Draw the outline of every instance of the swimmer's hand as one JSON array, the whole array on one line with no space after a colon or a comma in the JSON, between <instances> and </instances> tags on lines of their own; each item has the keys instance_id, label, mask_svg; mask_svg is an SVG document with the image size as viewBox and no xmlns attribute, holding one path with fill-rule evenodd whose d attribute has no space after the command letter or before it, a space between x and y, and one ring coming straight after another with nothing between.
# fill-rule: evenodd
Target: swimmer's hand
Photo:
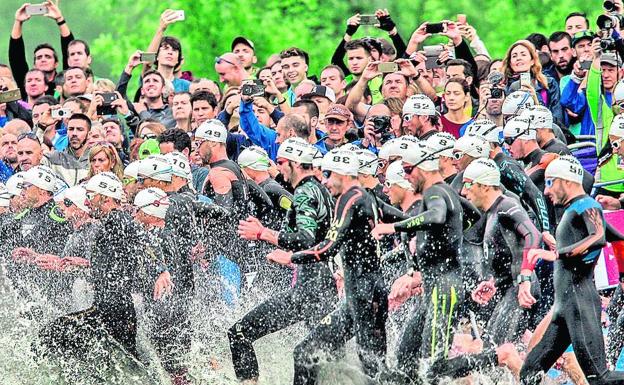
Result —
<instances>
[{"instance_id":1,"label":"swimmer's hand","mask_svg":"<svg viewBox=\"0 0 624 385\"><path fill-rule=\"evenodd\" d=\"M239 221L238 232L239 236L244 239L253 241L254 240L259 240L264 227L260 221L254 217L250 216L245 220Z\"/></svg>"},{"instance_id":2,"label":"swimmer's hand","mask_svg":"<svg viewBox=\"0 0 624 385\"><path fill-rule=\"evenodd\" d=\"M401 306L406 300L415 295L421 295L423 292L422 277L419 272L415 272L412 276L406 274L398 278L393 284L389 296L388 294L389 310L391 311L395 310Z\"/></svg>"},{"instance_id":3,"label":"swimmer's hand","mask_svg":"<svg viewBox=\"0 0 624 385\"><path fill-rule=\"evenodd\" d=\"M29 263L34 262L38 254L30 248L21 247L17 247L12 252L12 257L15 262L20 263Z\"/></svg>"},{"instance_id":4,"label":"swimmer's hand","mask_svg":"<svg viewBox=\"0 0 624 385\"><path fill-rule=\"evenodd\" d=\"M379 223L373 228L372 232L372 236L377 240L380 240L383 236L383 235L396 233L395 232L394 224Z\"/></svg>"},{"instance_id":5,"label":"swimmer's hand","mask_svg":"<svg viewBox=\"0 0 624 385\"><path fill-rule=\"evenodd\" d=\"M537 249L530 249L527 254L527 259L529 263L534 264L540 259L547 261L554 261L559 258L557 253L549 250Z\"/></svg>"},{"instance_id":6,"label":"swimmer's hand","mask_svg":"<svg viewBox=\"0 0 624 385\"><path fill-rule=\"evenodd\" d=\"M473 300L477 303L481 305L486 305L492 298L495 294L497 290L493 277L490 280L481 282L479 284L473 291L471 295Z\"/></svg>"},{"instance_id":7,"label":"swimmer's hand","mask_svg":"<svg viewBox=\"0 0 624 385\"><path fill-rule=\"evenodd\" d=\"M542 238L546 246L552 251L556 251L556 241L552 234L550 234L550 233L546 231L542 233Z\"/></svg>"},{"instance_id":8,"label":"swimmer's hand","mask_svg":"<svg viewBox=\"0 0 624 385\"><path fill-rule=\"evenodd\" d=\"M518 301L520 306L527 309L531 308L532 305L536 303L536 299L531 295L531 282L526 281L519 284Z\"/></svg>"},{"instance_id":9,"label":"swimmer's hand","mask_svg":"<svg viewBox=\"0 0 624 385\"><path fill-rule=\"evenodd\" d=\"M173 282L172 282L170 273L167 270L161 273L156 281L154 289L154 300L160 300L166 294L171 294L173 290L174 286Z\"/></svg>"},{"instance_id":10,"label":"swimmer's hand","mask_svg":"<svg viewBox=\"0 0 624 385\"><path fill-rule=\"evenodd\" d=\"M270 253L266 256L267 260L283 265L289 265L292 263L291 258L293 253L291 252L286 251L278 249L276 249Z\"/></svg>"}]
</instances>

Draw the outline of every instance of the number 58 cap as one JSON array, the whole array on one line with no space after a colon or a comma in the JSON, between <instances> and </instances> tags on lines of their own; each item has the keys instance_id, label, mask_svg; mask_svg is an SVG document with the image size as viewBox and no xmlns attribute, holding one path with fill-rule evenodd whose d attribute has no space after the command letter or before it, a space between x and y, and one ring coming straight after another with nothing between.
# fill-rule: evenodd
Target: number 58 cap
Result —
<instances>
[{"instance_id":1,"label":"number 58 cap","mask_svg":"<svg viewBox=\"0 0 624 385\"><path fill-rule=\"evenodd\" d=\"M57 181L57 177L55 173L47 166L40 165L34 167L30 169L24 173L24 182L31 184L43 190L54 193L56 191Z\"/></svg>"},{"instance_id":2,"label":"number 58 cap","mask_svg":"<svg viewBox=\"0 0 624 385\"><path fill-rule=\"evenodd\" d=\"M560 156L560 157L550 162L545 171L545 178L558 178L580 184L582 184L584 172L583 167L577 159L573 156Z\"/></svg>"}]
</instances>

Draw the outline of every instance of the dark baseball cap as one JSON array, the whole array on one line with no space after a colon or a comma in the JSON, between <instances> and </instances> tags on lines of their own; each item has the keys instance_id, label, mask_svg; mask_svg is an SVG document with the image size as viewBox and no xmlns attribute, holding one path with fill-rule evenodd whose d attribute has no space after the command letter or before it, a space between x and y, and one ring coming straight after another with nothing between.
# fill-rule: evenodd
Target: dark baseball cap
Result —
<instances>
[{"instance_id":1,"label":"dark baseball cap","mask_svg":"<svg viewBox=\"0 0 624 385\"><path fill-rule=\"evenodd\" d=\"M579 42L584 39L587 39L591 41L595 38L595 36L593 32L589 30L584 30L578 32L573 35L572 42L572 47L573 47Z\"/></svg>"},{"instance_id":2,"label":"dark baseball cap","mask_svg":"<svg viewBox=\"0 0 624 385\"><path fill-rule=\"evenodd\" d=\"M328 99L333 103L336 101L335 94L333 90L325 86L320 85L316 85L310 92L302 96L302 99L311 99L312 96L320 96L324 97Z\"/></svg>"},{"instance_id":3,"label":"dark baseball cap","mask_svg":"<svg viewBox=\"0 0 624 385\"><path fill-rule=\"evenodd\" d=\"M255 51L255 47L254 43L250 40L242 36L239 36L233 39L231 46L231 50L234 51L235 46L238 44L243 44L249 47L253 50Z\"/></svg>"}]
</instances>

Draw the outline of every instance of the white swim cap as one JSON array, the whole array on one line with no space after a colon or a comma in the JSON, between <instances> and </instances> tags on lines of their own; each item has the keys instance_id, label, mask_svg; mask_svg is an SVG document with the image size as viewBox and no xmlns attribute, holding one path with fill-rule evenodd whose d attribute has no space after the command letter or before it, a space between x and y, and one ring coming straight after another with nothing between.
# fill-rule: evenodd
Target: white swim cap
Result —
<instances>
[{"instance_id":1,"label":"white swim cap","mask_svg":"<svg viewBox=\"0 0 624 385\"><path fill-rule=\"evenodd\" d=\"M20 195L25 186L23 186L24 180L24 176L25 172L18 172L10 177L7 181L6 186L7 191L11 196L15 196Z\"/></svg>"},{"instance_id":2,"label":"white swim cap","mask_svg":"<svg viewBox=\"0 0 624 385\"><path fill-rule=\"evenodd\" d=\"M87 192L104 195L120 201L124 201L125 195L122 183L117 177L116 175L110 172L104 172L95 175L88 181L85 187Z\"/></svg>"},{"instance_id":3,"label":"white swim cap","mask_svg":"<svg viewBox=\"0 0 624 385\"><path fill-rule=\"evenodd\" d=\"M534 101L530 93L523 91L516 91L506 96L502 106L502 115L516 115L524 109L529 107L535 105Z\"/></svg>"},{"instance_id":4,"label":"white swim cap","mask_svg":"<svg viewBox=\"0 0 624 385\"><path fill-rule=\"evenodd\" d=\"M463 178L471 180L474 183L490 186L500 186L500 171L494 160L481 158L475 160L468 165L464 171Z\"/></svg>"},{"instance_id":5,"label":"white swim cap","mask_svg":"<svg viewBox=\"0 0 624 385\"><path fill-rule=\"evenodd\" d=\"M355 152L358 157L359 165L359 173L367 175L377 175L377 171L379 166L379 158L374 153L369 150L365 149L359 149Z\"/></svg>"},{"instance_id":6,"label":"white swim cap","mask_svg":"<svg viewBox=\"0 0 624 385\"><path fill-rule=\"evenodd\" d=\"M413 190L411 183L407 180L402 164L402 160L398 160L391 163L388 167L385 175L386 177L385 182L392 185L397 185L402 188L409 190Z\"/></svg>"},{"instance_id":7,"label":"white swim cap","mask_svg":"<svg viewBox=\"0 0 624 385\"><path fill-rule=\"evenodd\" d=\"M582 166L578 160L573 156L569 155L567 156L561 156L550 162L545 171L545 178L558 178L580 184L582 184L583 180L584 171Z\"/></svg>"},{"instance_id":8,"label":"white swim cap","mask_svg":"<svg viewBox=\"0 0 624 385\"><path fill-rule=\"evenodd\" d=\"M80 209L88 214L90 212L90 208L87 205L88 198L87 197L87 192L86 188L82 185L77 185L69 188L64 191L62 195L63 200L69 200Z\"/></svg>"},{"instance_id":9,"label":"white swim cap","mask_svg":"<svg viewBox=\"0 0 624 385\"><path fill-rule=\"evenodd\" d=\"M542 128L553 129L553 116L551 111L547 107L538 105L526 108L520 115L520 117L529 120L531 128L535 129Z\"/></svg>"},{"instance_id":10,"label":"white swim cap","mask_svg":"<svg viewBox=\"0 0 624 385\"><path fill-rule=\"evenodd\" d=\"M624 137L624 114L619 114L621 115L616 115L613 119L608 134L611 135L621 138L622 137Z\"/></svg>"},{"instance_id":11,"label":"white swim cap","mask_svg":"<svg viewBox=\"0 0 624 385\"><path fill-rule=\"evenodd\" d=\"M338 174L348 176L357 176L359 171L359 163L357 155L353 152L339 149L334 149L325 155L320 168L324 171L336 172Z\"/></svg>"},{"instance_id":12,"label":"white swim cap","mask_svg":"<svg viewBox=\"0 0 624 385\"><path fill-rule=\"evenodd\" d=\"M24 182L29 183L41 189L52 193L56 192L57 188L57 177L55 173L47 166L40 165L32 168L25 172L24 177Z\"/></svg>"},{"instance_id":13,"label":"white swim cap","mask_svg":"<svg viewBox=\"0 0 624 385\"><path fill-rule=\"evenodd\" d=\"M165 219L167 211L170 205L169 199L164 191L158 188L146 188L137 193L134 200L134 205L146 214L162 219Z\"/></svg>"},{"instance_id":14,"label":"white swim cap","mask_svg":"<svg viewBox=\"0 0 624 385\"><path fill-rule=\"evenodd\" d=\"M439 160L438 153L434 150L424 144L421 142L417 144L413 143L409 145L409 149L408 150L403 158L404 162L409 164L414 165L422 170L427 171L435 171L439 170Z\"/></svg>"},{"instance_id":15,"label":"white swim cap","mask_svg":"<svg viewBox=\"0 0 624 385\"><path fill-rule=\"evenodd\" d=\"M140 161L138 171L138 175L148 178L161 181L171 182L172 178L171 178L173 169L172 166L164 155L151 155L146 158Z\"/></svg>"},{"instance_id":16,"label":"white swim cap","mask_svg":"<svg viewBox=\"0 0 624 385\"><path fill-rule=\"evenodd\" d=\"M453 152L459 152L462 154L468 155L474 158L488 158L490 150L490 146L488 142L484 137L476 135L464 135L457 140L454 145Z\"/></svg>"},{"instance_id":17,"label":"white swim cap","mask_svg":"<svg viewBox=\"0 0 624 385\"><path fill-rule=\"evenodd\" d=\"M431 116L433 116L437 114L434 103L430 98L423 94L416 94L408 98L403 105L402 111L403 115Z\"/></svg>"},{"instance_id":18,"label":"white swim cap","mask_svg":"<svg viewBox=\"0 0 624 385\"><path fill-rule=\"evenodd\" d=\"M182 153L177 151L173 151L164 155L165 158L172 167L172 174L179 177L189 180L192 180L192 172L191 168L190 161L187 156Z\"/></svg>"},{"instance_id":19,"label":"white swim cap","mask_svg":"<svg viewBox=\"0 0 624 385\"><path fill-rule=\"evenodd\" d=\"M472 122L466 129L465 135L478 135L484 137L488 142L492 143L496 143L500 144L502 141L502 127L497 127L495 123L488 119L483 119Z\"/></svg>"},{"instance_id":20,"label":"white swim cap","mask_svg":"<svg viewBox=\"0 0 624 385\"><path fill-rule=\"evenodd\" d=\"M269 159L268 155L265 150L260 147L256 146L251 146L242 151L238 157L237 161L241 169L248 168L252 170L259 171L267 171L269 167Z\"/></svg>"},{"instance_id":21,"label":"white swim cap","mask_svg":"<svg viewBox=\"0 0 624 385\"><path fill-rule=\"evenodd\" d=\"M198 138L214 142L222 143L226 143L227 133L227 129L222 122L216 119L209 119L201 124L196 130L194 136Z\"/></svg>"},{"instance_id":22,"label":"white swim cap","mask_svg":"<svg viewBox=\"0 0 624 385\"><path fill-rule=\"evenodd\" d=\"M447 132L437 132L428 138L425 142L426 146L430 147L430 148L438 153L438 156L443 156L451 158L453 157L453 150L456 140L456 138L451 134Z\"/></svg>"},{"instance_id":23,"label":"white swim cap","mask_svg":"<svg viewBox=\"0 0 624 385\"><path fill-rule=\"evenodd\" d=\"M505 138L510 138L526 140L536 140L536 131L530 126L530 120L519 117L514 117L507 122L504 127L503 132Z\"/></svg>"},{"instance_id":24,"label":"white swim cap","mask_svg":"<svg viewBox=\"0 0 624 385\"><path fill-rule=\"evenodd\" d=\"M297 137L292 137L285 140L278 148L277 158L284 158L298 163L307 164L312 164L314 157L316 154L317 148L306 141L305 139Z\"/></svg>"}]
</instances>

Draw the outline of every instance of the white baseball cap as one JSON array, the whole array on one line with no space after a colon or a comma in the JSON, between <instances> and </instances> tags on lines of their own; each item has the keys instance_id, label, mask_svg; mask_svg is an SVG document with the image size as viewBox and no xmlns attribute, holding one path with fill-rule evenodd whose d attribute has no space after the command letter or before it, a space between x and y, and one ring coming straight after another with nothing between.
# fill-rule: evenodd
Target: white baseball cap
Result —
<instances>
[{"instance_id":1,"label":"white baseball cap","mask_svg":"<svg viewBox=\"0 0 624 385\"><path fill-rule=\"evenodd\" d=\"M503 131L504 138L513 138L525 140L532 140L536 139L536 131L531 128L530 120L519 117L514 117L505 124Z\"/></svg>"},{"instance_id":2,"label":"white baseball cap","mask_svg":"<svg viewBox=\"0 0 624 385\"><path fill-rule=\"evenodd\" d=\"M227 129L222 122L216 119L209 119L201 124L195 131L195 138L205 139L206 140L221 143L226 143L227 133Z\"/></svg>"},{"instance_id":3,"label":"white baseball cap","mask_svg":"<svg viewBox=\"0 0 624 385\"><path fill-rule=\"evenodd\" d=\"M125 195L122 183L115 174L108 172L104 172L95 175L90 179L85 186L88 193L93 193L102 195L121 201L125 200Z\"/></svg>"},{"instance_id":4,"label":"white baseball cap","mask_svg":"<svg viewBox=\"0 0 624 385\"><path fill-rule=\"evenodd\" d=\"M433 102L430 98L423 94L417 94L409 97L405 102L403 106L402 111L403 115L431 116L438 115Z\"/></svg>"},{"instance_id":5,"label":"white baseball cap","mask_svg":"<svg viewBox=\"0 0 624 385\"><path fill-rule=\"evenodd\" d=\"M411 143L402 160L406 163L413 165L425 171L434 171L439 170L439 159L438 154L424 143L420 142L421 143Z\"/></svg>"},{"instance_id":6,"label":"white baseball cap","mask_svg":"<svg viewBox=\"0 0 624 385\"><path fill-rule=\"evenodd\" d=\"M611 135L621 138L622 137L624 137L624 114L619 114L621 115L616 115L613 119L608 134Z\"/></svg>"},{"instance_id":7,"label":"white baseball cap","mask_svg":"<svg viewBox=\"0 0 624 385\"><path fill-rule=\"evenodd\" d=\"M88 214L90 212L90 208L87 205L88 198L87 197L87 192L86 188L82 185L75 185L65 190L62 195L64 201L66 199L70 201L80 209Z\"/></svg>"},{"instance_id":8,"label":"white baseball cap","mask_svg":"<svg viewBox=\"0 0 624 385\"><path fill-rule=\"evenodd\" d=\"M57 188L57 177L55 173L48 167L43 165L39 165L32 168L25 172L24 177L24 183L28 183L33 185L41 189L52 193L56 192Z\"/></svg>"},{"instance_id":9,"label":"white baseball cap","mask_svg":"<svg viewBox=\"0 0 624 385\"><path fill-rule=\"evenodd\" d=\"M515 91L508 95L503 103L502 108L502 115L515 115L522 111L522 110L535 105L535 103L530 93L523 91Z\"/></svg>"},{"instance_id":10,"label":"white baseball cap","mask_svg":"<svg viewBox=\"0 0 624 385\"><path fill-rule=\"evenodd\" d=\"M482 136L474 135L464 135L458 139L455 143L453 148L454 152L459 152L463 154L468 155L474 158L488 158L490 149L490 145Z\"/></svg>"},{"instance_id":11,"label":"white baseball cap","mask_svg":"<svg viewBox=\"0 0 624 385\"><path fill-rule=\"evenodd\" d=\"M385 180L386 183L392 185L397 185L402 188L409 190L413 190L413 187L410 182L406 179L405 172L402 166L402 160L398 160L391 163L388 167L385 174L386 177Z\"/></svg>"},{"instance_id":12,"label":"white baseball cap","mask_svg":"<svg viewBox=\"0 0 624 385\"><path fill-rule=\"evenodd\" d=\"M317 151L317 148L306 141L305 139L297 137L292 137L285 140L278 148L277 158L282 158L299 163L306 164L312 164Z\"/></svg>"},{"instance_id":13,"label":"white baseball cap","mask_svg":"<svg viewBox=\"0 0 624 385\"><path fill-rule=\"evenodd\" d=\"M140 210L147 214L161 219L165 219L167 211L170 205L169 199L164 191L158 188L146 188L137 193L134 200L134 205Z\"/></svg>"},{"instance_id":14,"label":"white baseball cap","mask_svg":"<svg viewBox=\"0 0 624 385\"><path fill-rule=\"evenodd\" d=\"M519 117L529 120L531 127L535 129L542 128L547 128L552 130L553 126L553 116L551 111L547 107L539 105L529 107L522 111Z\"/></svg>"},{"instance_id":15,"label":"white baseball cap","mask_svg":"<svg viewBox=\"0 0 624 385\"><path fill-rule=\"evenodd\" d=\"M164 156L172 168L172 174L185 179L190 180L192 179L192 171L190 161L187 156L182 153L177 151L173 151L164 155Z\"/></svg>"},{"instance_id":16,"label":"white baseball cap","mask_svg":"<svg viewBox=\"0 0 624 385\"><path fill-rule=\"evenodd\" d=\"M456 139L453 135L447 132L437 132L428 138L425 142L426 146L430 147L434 151L438 152L438 156L443 156L451 158L453 157L453 150Z\"/></svg>"},{"instance_id":17,"label":"white baseball cap","mask_svg":"<svg viewBox=\"0 0 624 385\"><path fill-rule=\"evenodd\" d=\"M379 166L379 158L372 151L365 149L359 149L355 152L357 156L359 163L359 173L367 175L377 175L377 171Z\"/></svg>"},{"instance_id":18,"label":"white baseball cap","mask_svg":"<svg viewBox=\"0 0 624 385\"><path fill-rule=\"evenodd\" d=\"M498 127L494 122L488 119L481 119L471 123L466 129L465 135L471 135L469 134L478 135L484 137L488 142L501 144L502 127Z\"/></svg>"},{"instance_id":19,"label":"white baseball cap","mask_svg":"<svg viewBox=\"0 0 624 385\"><path fill-rule=\"evenodd\" d=\"M173 167L172 166L164 155L151 155L146 158L140 161L138 171L138 175L160 181L171 182L172 178Z\"/></svg>"},{"instance_id":20,"label":"white baseball cap","mask_svg":"<svg viewBox=\"0 0 624 385\"><path fill-rule=\"evenodd\" d=\"M341 175L350 176L358 176L359 168L359 163L357 154L355 152L338 149L335 149L328 152L323 158L321 165L321 169L324 171L330 171Z\"/></svg>"},{"instance_id":21,"label":"white baseball cap","mask_svg":"<svg viewBox=\"0 0 624 385\"><path fill-rule=\"evenodd\" d=\"M463 178L471 180L474 183L490 186L500 186L500 170L494 161L490 159L481 158L475 160L468 165L464 171Z\"/></svg>"},{"instance_id":22,"label":"white baseball cap","mask_svg":"<svg viewBox=\"0 0 624 385\"><path fill-rule=\"evenodd\" d=\"M545 171L545 179L554 178L558 178L580 184L582 184L584 172L582 165L574 156L569 155L567 156L561 156L550 162Z\"/></svg>"},{"instance_id":23,"label":"white baseball cap","mask_svg":"<svg viewBox=\"0 0 624 385\"><path fill-rule=\"evenodd\" d=\"M14 174L7 180L6 187L7 191L11 196L15 196L20 195L25 186L23 186L24 180L24 176L25 172L19 172Z\"/></svg>"}]
</instances>

